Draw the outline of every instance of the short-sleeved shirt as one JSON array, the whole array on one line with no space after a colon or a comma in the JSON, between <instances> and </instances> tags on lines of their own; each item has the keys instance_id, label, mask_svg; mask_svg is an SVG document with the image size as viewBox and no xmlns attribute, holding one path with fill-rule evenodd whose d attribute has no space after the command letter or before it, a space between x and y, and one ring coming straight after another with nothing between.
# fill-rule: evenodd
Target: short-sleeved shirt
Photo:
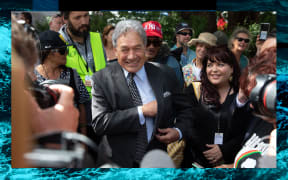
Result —
<instances>
[{"instance_id":1,"label":"short-sleeved shirt","mask_svg":"<svg viewBox=\"0 0 288 180\"><path fill-rule=\"evenodd\" d=\"M199 81L201 80L200 76L201 70L200 68L196 67L195 63L196 59L193 60L193 61L182 68L184 78L186 86L190 85L194 81Z\"/></svg>"},{"instance_id":2,"label":"short-sleeved shirt","mask_svg":"<svg viewBox=\"0 0 288 180\"><path fill-rule=\"evenodd\" d=\"M188 64L191 63L194 58L196 58L196 54L195 51L191 50L193 49L188 48L187 50L187 54L185 56L182 52L181 57L180 63L182 67L183 67ZM176 44L170 49L173 50L177 48Z\"/></svg>"},{"instance_id":3,"label":"short-sleeved shirt","mask_svg":"<svg viewBox=\"0 0 288 180\"><path fill-rule=\"evenodd\" d=\"M242 71L246 66L248 66L249 62L249 60L246 56L242 54L240 57L240 67Z\"/></svg>"}]
</instances>

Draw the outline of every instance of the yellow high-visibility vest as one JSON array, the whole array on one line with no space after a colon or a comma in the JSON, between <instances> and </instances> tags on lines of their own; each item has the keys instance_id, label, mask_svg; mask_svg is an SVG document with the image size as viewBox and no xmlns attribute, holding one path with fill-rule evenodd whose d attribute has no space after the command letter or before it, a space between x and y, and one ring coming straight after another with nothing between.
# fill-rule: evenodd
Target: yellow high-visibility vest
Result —
<instances>
[{"instance_id":1,"label":"yellow high-visibility vest","mask_svg":"<svg viewBox=\"0 0 288 180\"><path fill-rule=\"evenodd\" d=\"M88 76L92 76L94 72L98 71L106 67L106 63L104 55L104 51L100 34L94 32L90 32L90 40L92 51L95 66L95 70L93 72L88 66L88 73L87 70L87 64L84 58L78 53L77 49L73 46L68 46L69 50L68 55L67 53L66 60L67 58L66 66L69 67L76 69L78 73L84 84L85 84L85 76L90 75ZM86 86L86 88L91 98L91 91L92 87L88 86Z\"/></svg>"}]
</instances>

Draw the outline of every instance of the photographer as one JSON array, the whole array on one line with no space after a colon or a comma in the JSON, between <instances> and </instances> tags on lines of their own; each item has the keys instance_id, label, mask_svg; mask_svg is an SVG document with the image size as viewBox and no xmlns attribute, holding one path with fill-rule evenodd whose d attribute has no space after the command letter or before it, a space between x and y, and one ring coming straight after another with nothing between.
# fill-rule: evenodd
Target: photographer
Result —
<instances>
[{"instance_id":1,"label":"photographer","mask_svg":"<svg viewBox=\"0 0 288 180\"><path fill-rule=\"evenodd\" d=\"M118 167L113 162L109 161L103 153L103 147L95 145L92 140L82 134L76 133L79 120L79 111L74 105L74 90L68 86L57 84L47 87L37 83L33 69L38 58L36 42L31 33L27 32L21 24L17 23L16 18L12 15L12 25L11 29L12 39L12 52L11 56L12 64L12 126L12 161L11 163L13 168L35 167L62 168L91 168L100 167L104 165L111 167ZM53 100L51 102L47 103L47 99ZM50 56L50 52L46 55Z\"/></svg>"},{"instance_id":2,"label":"photographer","mask_svg":"<svg viewBox=\"0 0 288 180\"><path fill-rule=\"evenodd\" d=\"M63 131L75 132L78 125L79 111L74 107L73 102L74 93L71 88L63 85L55 85L50 87L59 94L59 101L53 106L46 109L41 109L32 96L29 91L24 91L27 85L24 80L25 74L33 72L33 67L37 59L37 50L35 42L31 35L27 34L24 30L22 26L17 23L15 18L12 14L12 25L11 29L12 39L12 56L11 54L12 68L12 119L12 167L15 168L31 167L23 157L24 153L30 151L32 143L27 141L29 139L33 136L50 132Z\"/></svg>"},{"instance_id":3,"label":"photographer","mask_svg":"<svg viewBox=\"0 0 288 180\"><path fill-rule=\"evenodd\" d=\"M240 120L248 119L249 123L242 145L242 149L238 153L234 161L234 164L224 164L215 168L251 168L262 167L271 168L276 167L276 115L275 111L276 93L276 71L276 37L270 37L264 42L259 55L252 59L250 64L243 72L240 79L240 88L238 96L238 104L245 104L248 112ZM265 96L269 93L269 97ZM258 99L254 97L260 97Z\"/></svg>"}]
</instances>

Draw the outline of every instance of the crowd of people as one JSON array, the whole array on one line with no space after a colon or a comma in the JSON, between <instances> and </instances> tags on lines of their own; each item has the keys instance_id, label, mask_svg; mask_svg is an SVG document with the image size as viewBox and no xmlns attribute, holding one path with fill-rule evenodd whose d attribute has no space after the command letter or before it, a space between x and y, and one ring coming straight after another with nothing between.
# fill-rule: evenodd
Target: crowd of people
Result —
<instances>
[{"instance_id":1,"label":"crowd of people","mask_svg":"<svg viewBox=\"0 0 288 180\"><path fill-rule=\"evenodd\" d=\"M90 151L85 148L87 154L97 152L96 162L89 161L86 156L83 167L175 167L180 168L201 167L208 168L235 167L239 168L256 167L276 167L276 145L275 141L276 119L275 113L259 113L250 97L260 75L269 75L270 79L276 72L276 35L271 32L266 41L256 40L257 52L254 57L248 58L243 54L249 47L252 37L251 33L244 27L237 27L229 37L222 31L210 32L202 32L194 39L194 29L184 22L180 22L175 28L175 45L170 48L164 38L161 24L156 21L141 22L136 20L122 20L115 25L107 25L102 33L90 32L90 17L88 11L64 11L51 18L50 29L36 35L25 28L27 22L31 24L32 18L26 22L19 23L19 19L24 19L29 13L25 12L17 16L12 15L12 62L15 75L12 79L19 92L12 91L12 108L20 103L29 108L22 112L12 111L12 125L18 132L22 127L18 125L19 117L24 114L23 119L26 129L24 136L16 136L12 145L12 159L17 156L17 161L12 162L12 167L33 167L23 154L33 151L30 145L23 149L21 142L25 136L36 136L54 132L74 132L89 138L98 150ZM27 76L32 82L56 92L58 98L53 106L43 109L36 101L32 92L27 90L24 80ZM273 111L264 102L264 112ZM48 145L48 148L60 147ZM195 46L195 51L190 48Z\"/></svg>"}]
</instances>

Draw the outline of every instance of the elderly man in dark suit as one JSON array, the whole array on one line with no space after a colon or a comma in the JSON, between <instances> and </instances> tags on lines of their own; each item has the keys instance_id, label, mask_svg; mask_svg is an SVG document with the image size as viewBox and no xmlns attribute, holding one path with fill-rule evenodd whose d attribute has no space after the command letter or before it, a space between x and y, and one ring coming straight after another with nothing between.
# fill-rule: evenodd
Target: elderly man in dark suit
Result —
<instances>
[{"instance_id":1,"label":"elderly man in dark suit","mask_svg":"<svg viewBox=\"0 0 288 180\"><path fill-rule=\"evenodd\" d=\"M140 22L133 20L126 20L119 22L116 26L112 39L118 61L110 64L104 69L94 74L92 80L93 84L92 95L92 125L96 134L100 136L106 136L109 145L112 151L112 160L121 167L138 167L141 160L146 152L153 149L162 149L166 151L167 144L187 137L189 133L187 129L191 112L191 107L187 104L183 95L174 71L167 66L156 63L146 62L145 51L147 41L146 34Z\"/></svg>"}]
</instances>

